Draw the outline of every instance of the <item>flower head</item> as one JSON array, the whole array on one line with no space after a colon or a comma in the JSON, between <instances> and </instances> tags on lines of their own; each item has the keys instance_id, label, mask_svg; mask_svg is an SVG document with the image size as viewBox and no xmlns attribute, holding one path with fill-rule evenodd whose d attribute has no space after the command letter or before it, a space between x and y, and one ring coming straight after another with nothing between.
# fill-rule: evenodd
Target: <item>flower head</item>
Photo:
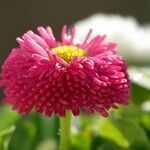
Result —
<instances>
[{"instance_id":1,"label":"flower head","mask_svg":"<svg viewBox=\"0 0 150 150\"><path fill-rule=\"evenodd\" d=\"M108 112L109 108L117 108L116 104L128 105L128 98L130 94L130 84L127 73L127 68L121 56L116 51L116 43L110 43L106 44L103 42L106 36L97 36L91 40L89 40L91 33L90 29L83 42L78 42L75 38L75 27L71 28L69 33L67 33L67 27L64 25L61 35L61 40L57 41L54 36L50 27L45 28L41 27L38 28L39 35L29 31L22 36L22 38L17 38L17 42L19 43L19 47L13 49L9 56L4 63L2 69L0 84L4 89L6 97L4 101L13 105L13 109L18 110L22 114L28 114L33 108L38 112L43 113L47 116L51 116L53 114L57 114L60 116L65 116L67 110L70 110L75 116L79 115L81 108L84 108L87 112L92 113L96 111L103 116L108 116Z\"/></svg>"}]
</instances>

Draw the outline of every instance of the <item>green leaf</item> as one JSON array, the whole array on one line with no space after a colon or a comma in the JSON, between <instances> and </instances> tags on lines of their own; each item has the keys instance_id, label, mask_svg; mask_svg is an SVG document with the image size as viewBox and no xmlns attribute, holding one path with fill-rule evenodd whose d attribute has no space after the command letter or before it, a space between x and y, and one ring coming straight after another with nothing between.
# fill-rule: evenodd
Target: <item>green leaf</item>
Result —
<instances>
[{"instance_id":1,"label":"green leaf","mask_svg":"<svg viewBox=\"0 0 150 150\"><path fill-rule=\"evenodd\" d=\"M144 102L142 101L145 101L149 99L150 99L150 90L138 85L139 84L132 84L132 102L136 104L140 104Z\"/></svg>"},{"instance_id":2,"label":"green leaf","mask_svg":"<svg viewBox=\"0 0 150 150\"><path fill-rule=\"evenodd\" d=\"M149 140L147 135L146 134L146 133L142 127L135 122L121 118L117 118L115 119L116 118L112 119L112 123L121 131L124 136L129 142L131 147L135 147L135 145L138 150L138 147L142 147L143 149L141 150L150 150L147 148L150 148L149 145Z\"/></svg>"},{"instance_id":3,"label":"green leaf","mask_svg":"<svg viewBox=\"0 0 150 150\"><path fill-rule=\"evenodd\" d=\"M6 105L1 105L0 110L0 130L4 128L6 128L14 124L18 121L19 117L19 115L14 111L12 111L10 106Z\"/></svg>"},{"instance_id":4,"label":"green leaf","mask_svg":"<svg viewBox=\"0 0 150 150\"><path fill-rule=\"evenodd\" d=\"M119 128L116 127L109 119L105 119L101 118L100 123L100 135L104 138L106 138L113 141L119 145L120 146L125 148L129 147L129 143L125 136L123 135Z\"/></svg>"},{"instance_id":5,"label":"green leaf","mask_svg":"<svg viewBox=\"0 0 150 150\"><path fill-rule=\"evenodd\" d=\"M72 150L90 150L91 138L92 140L91 134L89 132L85 131L84 132L80 132L80 133L73 135L71 141L72 139Z\"/></svg>"},{"instance_id":6,"label":"green leaf","mask_svg":"<svg viewBox=\"0 0 150 150\"><path fill-rule=\"evenodd\" d=\"M10 126L10 127L3 129L0 130L0 149L7 150L8 150L10 140L11 140L12 133L15 131L15 126Z\"/></svg>"},{"instance_id":7,"label":"green leaf","mask_svg":"<svg viewBox=\"0 0 150 150\"><path fill-rule=\"evenodd\" d=\"M95 150L128 150L123 148L122 148L116 145L109 142L107 144L106 142L104 143Z\"/></svg>"},{"instance_id":8,"label":"green leaf","mask_svg":"<svg viewBox=\"0 0 150 150\"><path fill-rule=\"evenodd\" d=\"M40 134L36 136L36 126L32 120L31 119L31 118L22 117L16 125L16 130L13 135L9 145L9 149L11 150L15 150L19 149L24 150L31 150L34 145L36 145L35 142L35 141L39 139Z\"/></svg>"},{"instance_id":9,"label":"green leaf","mask_svg":"<svg viewBox=\"0 0 150 150\"><path fill-rule=\"evenodd\" d=\"M10 142L10 147L9 145L10 150L15 150L19 149L24 150L32 150L37 148L40 143L50 138L57 140L57 135L58 131L57 124L57 118L55 117L49 118L45 118L45 116L36 113L32 113L25 117L20 117L20 119L16 125L16 130L12 137L11 141ZM24 145L23 147L21 146Z\"/></svg>"},{"instance_id":10,"label":"green leaf","mask_svg":"<svg viewBox=\"0 0 150 150\"><path fill-rule=\"evenodd\" d=\"M92 140L91 149L89 150L126 150L128 149L119 146L113 141L106 138L103 138L99 136L95 136L91 138L93 139Z\"/></svg>"}]
</instances>

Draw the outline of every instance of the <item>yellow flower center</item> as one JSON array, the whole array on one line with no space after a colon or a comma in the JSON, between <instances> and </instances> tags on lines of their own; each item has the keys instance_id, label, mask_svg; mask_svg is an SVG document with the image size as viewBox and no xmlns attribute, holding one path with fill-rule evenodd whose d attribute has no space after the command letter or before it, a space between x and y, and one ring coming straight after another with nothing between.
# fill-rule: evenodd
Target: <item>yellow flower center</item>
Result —
<instances>
[{"instance_id":1,"label":"yellow flower center","mask_svg":"<svg viewBox=\"0 0 150 150\"><path fill-rule=\"evenodd\" d=\"M56 54L56 55L68 62L70 62L73 58L77 56L77 57L81 57L86 56L87 52L86 54L86 50L85 52L84 50L74 46L59 46L55 48L50 49Z\"/></svg>"}]
</instances>

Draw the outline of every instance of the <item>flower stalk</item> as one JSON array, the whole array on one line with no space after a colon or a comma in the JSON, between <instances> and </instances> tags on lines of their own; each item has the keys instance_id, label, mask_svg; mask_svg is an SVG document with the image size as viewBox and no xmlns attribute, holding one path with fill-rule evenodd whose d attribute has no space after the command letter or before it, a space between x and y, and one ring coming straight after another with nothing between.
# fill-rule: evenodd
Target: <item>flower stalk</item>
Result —
<instances>
[{"instance_id":1,"label":"flower stalk","mask_svg":"<svg viewBox=\"0 0 150 150\"><path fill-rule=\"evenodd\" d=\"M71 143L70 138L71 140L71 127L72 117L71 112L67 111L69 112L66 112L66 116L65 118L61 117L60 118L60 150L70 150Z\"/></svg>"}]
</instances>

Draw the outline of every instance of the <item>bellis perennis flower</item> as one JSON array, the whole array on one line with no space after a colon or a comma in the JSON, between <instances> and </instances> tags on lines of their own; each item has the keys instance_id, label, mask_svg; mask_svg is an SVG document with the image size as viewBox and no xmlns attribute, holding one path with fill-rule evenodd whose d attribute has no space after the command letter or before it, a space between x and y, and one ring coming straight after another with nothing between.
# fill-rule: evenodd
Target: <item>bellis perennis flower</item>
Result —
<instances>
[{"instance_id":1,"label":"bellis perennis flower","mask_svg":"<svg viewBox=\"0 0 150 150\"><path fill-rule=\"evenodd\" d=\"M83 108L89 113L96 111L103 116L107 117L109 108L117 108L116 104L128 105L128 98L130 94L130 84L126 70L127 68L121 56L116 51L116 43L110 43L107 44L103 43L105 36L97 36L91 40L89 40L91 33L90 29L83 42L78 42L75 38L75 27L71 28L69 33L67 33L67 27L64 25L61 35L61 40L57 41L54 36L50 27L45 28L41 27L38 27L39 36L31 31L29 31L22 36L22 38L17 38L17 42L19 43L19 47L13 49L9 56L3 64L0 83L4 90L6 97L3 102L12 104L14 110L18 110L20 114L27 114L33 109L38 112L43 113L47 116L54 114L64 117L68 109L76 116L79 115L81 108Z\"/></svg>"}]
</instances>

